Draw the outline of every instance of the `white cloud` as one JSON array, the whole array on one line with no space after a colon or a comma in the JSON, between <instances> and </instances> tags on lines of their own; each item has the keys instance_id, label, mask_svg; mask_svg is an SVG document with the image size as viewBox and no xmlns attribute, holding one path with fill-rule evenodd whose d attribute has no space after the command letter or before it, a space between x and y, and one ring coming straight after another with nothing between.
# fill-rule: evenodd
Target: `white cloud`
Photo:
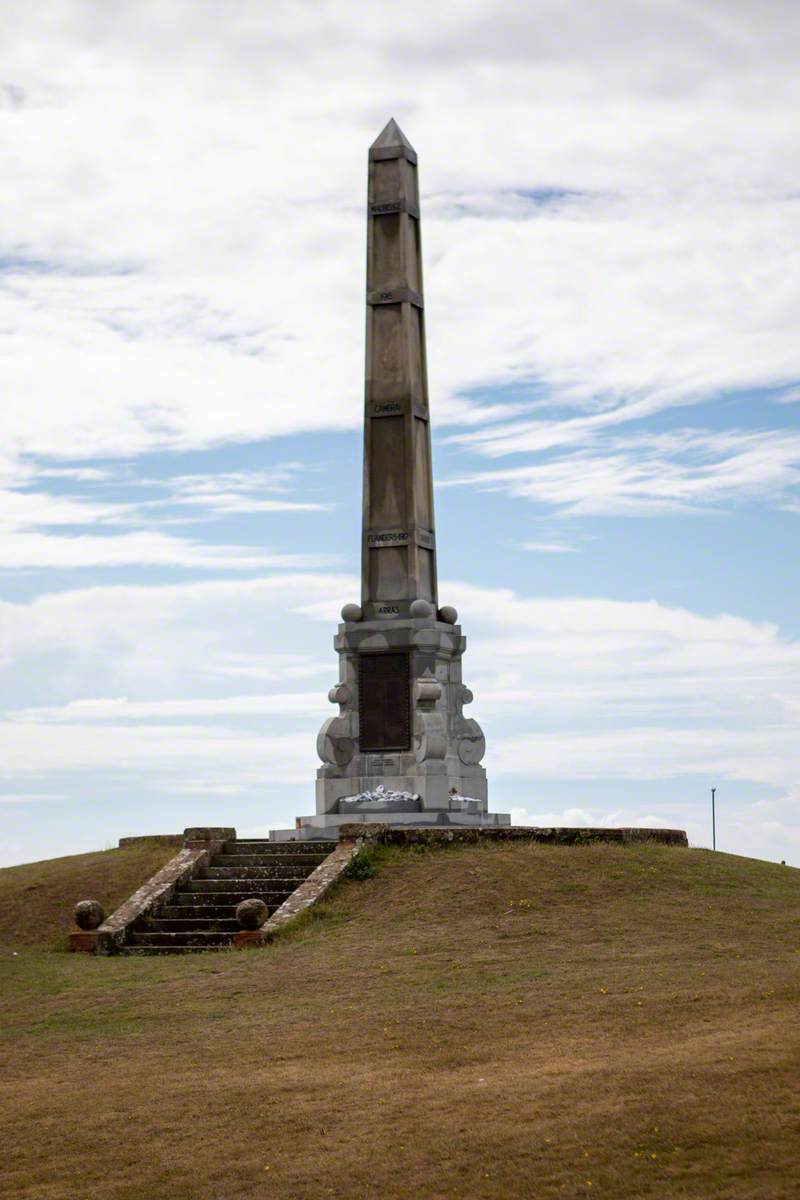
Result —
<instances>
[{"instance_id":1,"label":"white cloud","mask_svg":"<svg viewBox=\"0 0 800 1200\"><path fill-rule=\"evenodd\" d=\"M524 775L532 779L675 779L692 772L780 787L793 786L800 763L800 644L782 637L776 627L722 614L713 618L658 604L597 599L525 599L509 591L451 582L442 588L458 605L472 638L464 675L476 696L474 713L490 730L488 764L493 775ZM317 722L327 714L326 690L335 677L335 657L327 647L340 602L356 590L352 578L308 574L158 587L94 588L39 597L29 604L1 606L8 677L26 680L27 703L19 704L19 687L5 703L8 750L16 770L41 770L36 730L45 730L50 762L71 769L114 759L129 765L143 749L141 738L162 739L153 761L181 762L195 774L194 755L228 758L225 740L252 739L251 719L265 718L264 729L290 729L294 747L297 718L305 722L304 762L312 761ZM62 695L53 695L53 662L69 681ZM262 686L256 693L240 690L247 678ZM208 752L196 748L208 729ZM114 689L105 700L99 688L110 683ZM168 724L176 718L191 719L192 725ZM230 694L229 679L237 679L240 689ZM310 608L318 622L302 618Z\"/></svg>"},{"instance_id":2,"label":"white cloud","mask_svg":"<svg viewBox=\"0 0 800 1200\"><path fill-rule=\"evenodd\" d=\"M272 715L313 717L321 710L321 696L319 691L305 693L282 693L266 695L243 695L204 699L179 698L171 700L145 701L131 701L124 697L101 698L71 701L64 705L22 709L9 713L14 722L64 723L93 721L124 720L233 716L246 717Z\"/></svg>"},{"instance_id":3,"label":"white cloud","mask_svg":"<svg viewBox=\"0 0 800 1200\"><path fill-rule=\"evenodd\" d=\"M786 497L800 486L800 435L787 431L735 431L683 430L669 434L643 434L600 440L595 435L597 419L529 426L528 433L518 427L515 435L488 429L472 447L493 457L539 447L561 445L585 437L590 445L573 449L569 455L498 470L482 471L441 482L439 486L466 486L507 491L514 496L549 504L562 515L649 514L695 511L754 498L786 507Z\"/></svg>"},{"instance_id":4,"label":"white cloud","mask_svg":"<svg viewBox=\"0 0 800 1200\"><path fill-rule=\"evenodd\" d=\"M276 780L297 780L304 761L308 758L307 739L303 734L273 736L253 734L222 725L103 725L102 730L92 724L48 725L47 737L43 739L41 724L21 721L0 725L0 746L5 769L9 772L69 771L102 768L141 773L179 769L184 772L189 764L237 770L245 763L244 774L263 777L266 770Z\"/></svg>"},{"instance_id":5,"label":"white cloud","mask_svg":"<svg viewBox=\"0 0 800 1200\"><path fill-rule=\"evenodd\" d=\"M494 746L495 770L499 773L543 779L602 780L679 780L681 776L710 775L718 779L748 781L777 787L789 786L796 779L800 760L800 729L797 724L771 726L763 719L756 728L716 728L701 724L679 729L663 721L658 724L601 731L581 730L563 734L553 731L503 739Z\"/></svg>"},{"instance_id":6,"label":"white cloud","mask_svg":"<svg viewBox=\"0 0 800 1200\"><path fill-rule=\"evenodd\" d=\"M561 821L618 824L657 823L689 828L693 841L704 841L706 829L687 799L713 781L727 797L726 848L781 857L793 854L794 793L800 762L800 646L772 626L729 615L707 616L650 602L566 598L528 599L511 591L445 581L441 591L458 606L471 640L463 675L476 696L469 711L487 730L487 765L493 794L514 797L534 823L553 823L560 810L532 802L542 789L571 783L580 798L581 790L657 784L659 800L578 802L565 806ZM290 785L309 795L298 809L311 810L316 731L331 709L325 694L337 675L330 639L342 601L357 593L353 577L294 573L263 578L145 587L95 587L40 596L27 603L0 605L0 656L5 664L0 749L10 794L92 792L99 771L133 794L156 786L164 796L247 796ZM769 812L729 798L736 789L752 789Z\"/></svg>"},{"instance_id":7,"label":"white cloud","mask_svg":"<svg viewBox=\"0 0 800 1200\"><path fill-rule=\"evenodd\" d=\"M0 491L0 534L31 528L46 526L105 524L111 522L117 523L123 519L130 509L128 505L98 503L75 497L20 490L4 489Z\"/></svg>"},{"instance_id":8,"label":"white cloud","mask_svg":"<svg viewBox=\"0 0 800 1200\"><path fill-rule=\"evenodd\" d=\"M275 472L236 472L214 475L179 476L161 485L168 495L163 499L132 502L110 501L30 490L0 489L0 570L51 567L71 567L149 565L229 569L318 566L332 562L330 554L277 554L267 549L236 545L198 543L152 528L152 523L174 523L176 519L159 511L171 506L189 506L217 516L244 513L318 511L331 505L264 496L264 492L286 490L290 472L279 467ZM92 482L107 482L107 472L65 469L67 477ZM146 522L151 526L133 532L115 533L112 527ZM20 482L27 485L35 471L31 467L20 471ZM102 536L77 530L107 527ZM43 470L41 476L65 474L56 470ZM70 527L70 532L52 533L52 528Z\"/></svg>"},{"instance_id":9,"label":"white cloud","mask_svg":"<svg viewBox=\"0 0 800 1200\"><path fill-rule=\"evenodd\" d=\"M463 398L472 386L534 380L578 411L621 402L684 403L725 388L796 384L800 371L796 334L800 297L792 258L797 220L797 11L793 5L730 6L638 3L585 3L571 12L548 0L528 5L482 0L467 4L409 3L373 18L366 5L295 4L266 10L254 0L229 6L224 23L213 4L120 3L100 22L95 5L66 0L57 22L14 0L4 8L7 231L0 312L4 333L4 441L14 452L74 458L204 446L294 432L358 427L363 327L363 198L365 149L393 108L421 153L432 380L436 422L478 420L484 403Z\"/></svg>"},{"instance_id":10,"label":"white cloud","mask_svg":"<svg viewBox=\"0 0 800 1200\"><path fill-rule=\"evenodd\" d=\"M328 628L321 640L310 635L305 621L300 642L296 641L299 627L293 614L313 597L320 605L320 617L333 625L343 602L358 590L352 577L310 573L278 573L264 578L223 580L167 585L125 585L68 590L40 595L24 605L0 601L0 666L19 669L24 662L29 688L38 662L46 672L49 655L67 656L76 676L67 681L71 691L66 700L83 698L89 678L91 698L107 693L101 681L114 681L117 694L137 696L145 678L161 697L178 677L183 687L192 686L198 677L241 675L250 667L275 678L285 670L294 673L315 661L317 644L329 645ZM285 636L288 622L293 635Z\"/></svg>"},{"instance_id":11,"label":"white cloud","mask_svg":"<svg viewBox=\"0 0 800 1200\"><path fill-rule=\"evenodd\" d=\"M87 467L65 467L59 468L52 467L39 469L38 474L44 477L76 479L81 482L104 482L112 478L112 473L106 469Z\"/></svg>"},{"instance_id":12,"label":"white cloud","mask_svg":"<svg viewBox=\"0 0 800 1200\"><path fill-rule=\"evenodd\" d=\"M153 531L99 537L90 535L60 536L36 533L0 533L0 569L80 567L116 567L130 565L247 570L269 567L288 568L317 567L331 561L331 557L317 554L272 554L258 549L235 545L215 545L203 544Z\"/></svg>"},{"instance_id":13,"label":"white cloud","mask_svg":"<svg viewBox=\"0 0 800 1200\"><path fill-rule=\"evenodd\" d=\"M324 574L326 558L238 544L236 517L326 508L331 495L288 462L268 471L186 468L157 482L137 456L361 425L365 149L393 110L420 152L432 408L436 427L457 435L446 448L453 479L551 505L558 514L693 512L756 498L794 512L799 458L789 407L800 379L797 199L800 15L797 5L587 0L577 7L550 0L409 0L374 17L374 5L238 1L224 11L205 0L124 0L112 6L66 0L56 8L10 0L0 12L5 61L0 113L5 151L5 240L0 244L1 560L6 568L143 566L230 570L271 568L273 577L65 591L0 605L4 765L43 793L103 772L193 794L261 793L268 777L310 785L315 764L313 694L319 686L321 720L336 666L329 640L341 603L359 595L355 578ZM465 670L488 734L491 779L645 780L655 770L682 796L688 769L760 789L757 818L783 839L796 801L799 650L772 625L650 604L563 598L535 601L473 582L450 586L471 639ZM656 437L651 424L661 410L757 387L760 430L690 428ZM225 544L172 536L167 524L226 519ZM635 808L580 802L578 812L635 821L658 809L648 800ZM550 530L526 548L556 555L572 547ZM528 455L485 471L465 462ZM752 845L742 803L738 845ZM99 457L126 461L114 474ZM124 503L113 491L127 472Z\"/></svg>"},{"instance_id":14,"label":"white cloud","mask_svg":"<svg viewBox=\"0 0 800 1200\"><path fill-rule=\"evenodd\" d=\"M168 500L151 502L151 504L175 504L206 510L217 515L303 511L309 512L329 510L334 506L329 503L291 500L284 496L265 498L265 493L285 493L291 485L293 478L302 467L298 464L280 464L268 472L243 471L173 476L166 483L169 493Z\"/></svg>"},{"instance_id":15,"label":"white cloud","mask_svg":"<svg viewBox=\"0 0 800 1200\"><path fill-rule=\"evenodd\" d=\"M664 818L654 815L634 816L618 811L600 813L574 807L556 811L531 812L524 808L512 808L511 813L512 824L519 825L544 827L601 828L619 827L625 819L628 823L627 828L652 828L665 827Z\"/></svg>"},{"instance_id":16,"label":"white cloud","mask_svg":"<svg viewBox=\"0 0 800 1200\"><path fill-rule=\"evenodd\" d=\"M63 794L56 792L0 792L0 803L17 804L22 804L42 802L57 802L66 798Z\"/></svg>"}]
</instances>

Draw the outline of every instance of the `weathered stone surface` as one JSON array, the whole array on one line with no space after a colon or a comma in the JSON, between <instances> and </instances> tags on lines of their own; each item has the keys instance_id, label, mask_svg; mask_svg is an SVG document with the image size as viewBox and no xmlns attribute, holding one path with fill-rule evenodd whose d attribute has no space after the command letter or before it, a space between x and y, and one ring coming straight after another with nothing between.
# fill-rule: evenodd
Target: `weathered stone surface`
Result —
<instances>
[{"instance_id":1,"label":"weathered stone surface","mask_svg":"<svg viewBox=\"0 0 800 1200\"><path fill-rule=\"evenodd\" d=\"M595 842L638 843L656 842L661 844L687 847L689 842L684 830L643 828L596 828L503 826L481 827L430 827L398 826L376 822L371 824L344 823L339 826L339 838L346 843L356 836L367 841L396 845L419 844L477 843L481 841L532 841L552 844L577 845Z\"/></svg>"},{"instance_id":2,"label":"weathered stone surface","mask_svg":"<svg viewBox=\"0 0 800 1200\"><path fill-rule=\"evenodd\" d=\"M222 842L205 842L198 846L185 846L98 927L97 951L101 953L112 953L124 944L128 933L135 922L169 900L177 888L190 880L203 867L207 865L212 854L221 846Z\"/></svg>"},{"instance_id":3,"label":"weathered stone surface","mask_svg":"<svg viewBox=\"0 0 800 1200\"><path fill-rule=\"evenodd\" d=\"M376 821L380 824L391 819L392 825L401 825L416 828L484 828L510 825L509 814L482 811L482 804L481 811L476 812L453 810L441 810L393 811L390 818L385 812L363 813L346 813L330 812L299 817L296 827L290 830L271 830L270 837L273 842L312 841L324 839L336 840L341 826L358 824L362 831L366 824Z\"/></svg>"},{"instance_id":4,"label":"weathered stone surface","mask_svg":"<svg viewBox=\"0 0 800 1200\"><path fill-rule=\"evenodd\" d=\"M264 924L269 915L267 905L260 899L254 897L241 901L236 908L236 918L242 928L248 930L257 929Z\"/></svg>"},{"instance_id":5,"label":"weathered stone surface","mask_svg":"<svg viewBox=\"0 0 800 1200\"><path fill-rule=\"evenodd\" d=\"M116 947L122 953L137 955L189 953L230 947L236 938L260 941L258 930L267 919L270 909L277 909L330 853L332 844L304 841L302 845L282 846L259 838L227 842L207 859L203 857L194 876L180 885L162 902L147 909L133 924L126 927L124 942ZM245 900L257 902L247 906L256 929L242 930L236 912L238 906Z\"/></svg>"},{"instance_id":6,"label":"weathered stone surface","mask_svg":"<svg viewBox=\"0 0 800 1200\"><path fill-rule=\"evenodd\" d=\"M77 902L74 912L75 922L82 931L96 930L103 923L105 916L105 911L103 907L97 900L89 899Z\"/></svg>"},{"instance_id":7,"label":"weathered stone surface","mask_svg":"<svg viewBox=\"0 0 800 1200\"><path fill-rule=\"evenodd\" d=\"M68 947L71 952L76 952L89 953L93 954L97 953L99 938L97 930L91 930L89 931L72 931L68 936Z\"/></svg>"},{"instance_id":8,"label":"weathered stone surface","mask_svg":"<svg viewBox=\"0 0 800 1200\"><path fill-rule=\"evenodd\" d=\"M242 930L233 940L236 949L268 944L280 930L322 898L341 877L363 842L354 838L346 841L340 841L325 859L260 928L256 938L250 930Z\"/></svg>"},{"instance_id":9,"label":"weathered stone surface","mask_svg":"<svg viewBox=\"0 0 800 1200\"><path fill-rule=\"evenodd\" d=\"M463 815L491 824L510 821L508 815L488 813L486 772L481 764L486 745L480 725L462 711L473 695L462 683L461 662L466 645L453 606L438 609L435 526L432 484L417 156L395 121L390 121L370 150L368 189L367 313L361 606L346 605L334 644L339 657L339 684L329 695L340 711L321 728L316 745L322 764L317 773L316 813L302 836L319 836L354 795L372 792L377 787L421 797L396 814L401 819L420 807L432 824L450 811L453 791L478 802ZM291 831L274 831L276 841Z\"/></svg>"},{"instance_id":10,"label":"weathered stone surface","mask_svg":"<svg viewBox=\"0 0 800 1200\"><path fill-rule=\"evenodd\" d=\"M183 831L184 845L188 847L202 846L214 844L220 846L228 841L235 840L236 836L236 829L228 827L189 827Z\"/></svg>"}]
</instances>

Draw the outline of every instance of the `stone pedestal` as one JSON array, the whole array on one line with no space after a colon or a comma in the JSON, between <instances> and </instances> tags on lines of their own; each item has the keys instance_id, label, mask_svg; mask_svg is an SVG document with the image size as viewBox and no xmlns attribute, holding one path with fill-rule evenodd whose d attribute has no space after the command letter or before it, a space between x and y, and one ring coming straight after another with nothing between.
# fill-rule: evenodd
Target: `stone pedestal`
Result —
<instances>
[{"instance_id":1,"label":"stone pedestal","mask_svg":"<svg viewBox=\"0 0 800 1200\"><path fill-rule=\"evenodd\" d=\"M486 772L480 763L486 748L483 733L477 721L464 715L463 709L474 697L463 683L461 662L466 642L459 625L430 616L342 622L333 643L339 655L339 683L330 690L329 700L339 706L339 714L328 719L320 730L316 746L323 763L317 773L315 814L301 817L295 830L272 832L275 839L336 837L342 824L379 822L405 826L476 827L510 825L510 815L488 813Z\"/></svg>"},{"instance_id":2,"label":"stone pedestal","mask_svg":"<svg viewBox=\"0 0 800 1200\"><path fill-rule=\"evenodd\" d=\"M93 930L79 930L71 931L68 935L68 947L71 952L80 952L94 954L98 953L100 940L100 936L97 929Z\"/></svg>"},{"instance_id":3,"label":"stone pedestal","mask_svg":"<svg viewBox=\"0 0 800 1200\"><path fill-rule=\"evenodd\" d=\"M329 692L329 699L339 705L339 714L324 723L316 744L323 765L317 772L316 794L318 815L359 811L358 801L339 806L345 798L373 792L379 787L419 799L405 803L405 811L465 811L468 797L472 813L487 811L486 773L480 762L486 747L478 722L463 715L463 706L472 702L472 693L462 684L461 659L466 643L459 626L431 618L408 618L342 623L333 643L340 660L340 682ZM360 808L396 812L401 801L366 796Z\"/></svg>"}]
</instances>

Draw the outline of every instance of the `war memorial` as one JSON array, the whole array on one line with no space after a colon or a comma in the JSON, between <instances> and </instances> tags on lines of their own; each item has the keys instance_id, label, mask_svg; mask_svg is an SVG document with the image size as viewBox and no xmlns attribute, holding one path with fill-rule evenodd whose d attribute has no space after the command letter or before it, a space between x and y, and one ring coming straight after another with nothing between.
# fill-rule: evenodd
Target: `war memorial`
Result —
<instances>
[{"instance_id":1,"label":"war memorial","mask_svg":"<svg viewBox=\"0 0 800 1200\"><path fill-rule=\"evenodd\" d=\"M365 385L361 603L346 603L334 645L339 657L339 681L328 694L340 712L323 723L316 744L322 764L317 774L315 815L300 817L295 830L273 831L273 839L335 837L340 824L377 821L395 825L476 827L509 825L510 816L488 812L484 735L477 721L462 711L474 698L462 681L462 658L466 645L454 607L439 607L427 370L417 154L395 121L391 119L369 150L367 224L366 367Z\"/></svg>"},{"instance_id":2,"label":"war memorial","mask_svg":"<svg viewBox=\"0 0 800 1200\"><path fill-rule=\"evenodd\" d=\"M361 600L344 604L334 646L339 658L339 679L327 698L340 709L319 730L315 814L297 817L294 828L270 830L269 838L240 838L230 826L187 828L179 852L107 918L102 903L87 898L78 903L69 944L74 951L144 955L265 945L328 893L369 843L444 845L453 841L525 841L567 845L594 840L686 846L683 830L511 827L509 815L488 811L484 736L478 721L463 714L474 697L462 681L461 664L466 645L454 607L439 606L426 359L417 154L393 119L369 150L366 349Z\"/></svg>"}]
</instances>

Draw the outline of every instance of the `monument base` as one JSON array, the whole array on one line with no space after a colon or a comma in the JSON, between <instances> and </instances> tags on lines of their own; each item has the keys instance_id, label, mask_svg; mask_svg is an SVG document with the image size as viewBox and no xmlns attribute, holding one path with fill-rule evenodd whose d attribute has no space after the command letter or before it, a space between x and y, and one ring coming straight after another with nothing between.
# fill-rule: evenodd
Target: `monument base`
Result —
<instances>
[{"instance_id":1,"label":"monument base","mask_svg":"<svg viewBox=\"0 0 800 1200\"><path fill-rule=\"evenodd\" d=\"M343 813L324 813L298 817L296 829L271 830L269 834L270 841L280 842L331 839L338 839L340 825L375 824L412 828L495 828L511 826L510 813L472 813L461 811L434 810L401 812L378 809L368 811L362 810Z\"/></svg>"}]
</instances>

